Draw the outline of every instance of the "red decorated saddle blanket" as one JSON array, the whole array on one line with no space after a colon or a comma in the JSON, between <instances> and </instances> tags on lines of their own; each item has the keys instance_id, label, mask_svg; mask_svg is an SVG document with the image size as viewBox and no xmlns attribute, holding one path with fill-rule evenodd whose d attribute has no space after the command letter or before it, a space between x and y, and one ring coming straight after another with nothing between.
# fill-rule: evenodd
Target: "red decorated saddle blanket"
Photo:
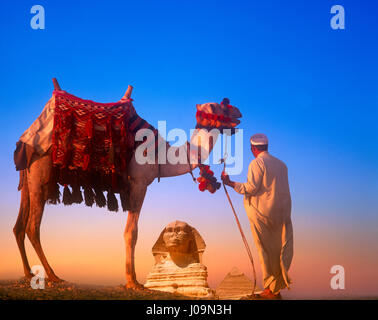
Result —
<instances>
[{"instance_id":1,"label":"red decorated saddle blanket","mask_svg":"<svg viewBox=\"0 0 378 320\"><path fill-rule=\"evenodd\" d=\"M123 99L115 103L99 103L88 100L83 100L64 91L55 90L52 97L40 116L23 135L17 145L14 158L17 170L22 170L30 166L33 153L41 155L45 152L51 154L53 168L48 199L50 203L60 202L59 184L64 185L63 204L79 203L84 201L80 189L84 190L85 203L91 207L94 203L101 207L107 204L110 211L118 211L118 202L113 193L119 193L124 211L128 209L128 187L123 176L136 147L135 134L139 129L148 128L157 133L156 129L138 116L132 104L132 99ZM103 194L107 190L107 200Z\"/></svg>"},{"instance_id":2,"label":"red decorated saddle blanket","mask_svg":"<svg viewBox=\"0 0 378 320\"><path fill-rule=\"evenodd\" d=\"M120 173L125 170L130 153L134 148L134 138L130 131L129 123L129 119L136 114L135 110L130 99L122 102L104 104L78 98L67 93L55 91L55 107L54 122L52 140L52 157L53 165L72 170L76 169L80 169L84 171L93 170L108 174Z\"/></svg>"}]
</instances>

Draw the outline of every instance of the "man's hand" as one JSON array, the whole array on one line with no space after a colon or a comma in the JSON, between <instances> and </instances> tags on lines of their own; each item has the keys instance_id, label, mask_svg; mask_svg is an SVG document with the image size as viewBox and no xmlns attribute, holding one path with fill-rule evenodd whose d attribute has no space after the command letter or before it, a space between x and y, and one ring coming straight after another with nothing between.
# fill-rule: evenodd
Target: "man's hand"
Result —
<instances>
[{"instance_id":1,"label":"man's hand","mask_svg":"<svg viewBox=\"0 0 378 320\"><path fill-rule=\"evenodd\" d=\"M234 182L231 181L228 174L224 171L223 171L221 175L221 178L224 184L230 186L230 187L234 187Z\"/></svg>"},{"instance_id":2,"label":"man's hand","mask_svg":"<svg viewBox=\"0 0 378 320\"><path fill-rule=\"evenodd\" d=\"M228 184L230 181L229 175L224 171L222 171L221 178L224 184L227 185L228 185Z\"/></svg>"}]
</instances>

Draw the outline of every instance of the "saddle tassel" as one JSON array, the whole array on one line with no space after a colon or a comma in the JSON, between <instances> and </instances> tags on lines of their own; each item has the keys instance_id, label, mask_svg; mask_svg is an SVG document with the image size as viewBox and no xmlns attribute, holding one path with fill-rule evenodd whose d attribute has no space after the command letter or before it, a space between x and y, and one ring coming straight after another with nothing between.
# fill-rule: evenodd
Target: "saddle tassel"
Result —
<instances>
[{"instance_id":1,"label":"saddle tassel","mask_svg":"<svg viewBox=\"0 0 378 320\"><path fill-rule=\"evenodd\" d=\"M71 205L73 203L72 194L67 185L66 183L64 186L63 197L62 201L64 205Z\"/></svg>"}]
</instances>

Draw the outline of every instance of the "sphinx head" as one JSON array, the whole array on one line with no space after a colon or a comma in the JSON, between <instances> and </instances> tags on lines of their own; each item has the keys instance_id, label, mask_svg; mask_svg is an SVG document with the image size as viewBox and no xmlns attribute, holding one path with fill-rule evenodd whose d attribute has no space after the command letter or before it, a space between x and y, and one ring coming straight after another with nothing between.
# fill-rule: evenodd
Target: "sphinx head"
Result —
<instances>
[{"instance_id":1,"label":"sphinx head","mask_svg":"<svg viewBox=\"0 0 378 320\"><path fill-rule=\"evenodd\" d=\"M193 240L192 229L187 223L179 221L174 221L166 226L163 235L163 240L166 247L169 252L174 252L189 253L190 246Z\"/></svg>"},{"instance_id":2,"label":"sphinx head","mask_svg":"<svg viewBox=\"0 0 378 320\"><path fill-rule=\"evenodd\" d=\"M168 259L172 261L179 266L184 266L190 263L202 262L202 254L206 246L204 241L196 229L185 222L179 221L173 221L167 225L161 233L152 250L155 257L156 262L159 263Z\"/></svg>"}]
</instances>

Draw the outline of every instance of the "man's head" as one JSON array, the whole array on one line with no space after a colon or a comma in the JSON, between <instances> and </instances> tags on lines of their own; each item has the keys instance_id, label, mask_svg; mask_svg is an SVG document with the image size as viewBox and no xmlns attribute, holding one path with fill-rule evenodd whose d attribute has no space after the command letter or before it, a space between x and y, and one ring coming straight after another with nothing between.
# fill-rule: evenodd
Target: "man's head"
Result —
<instances>
[{"instance_id":1,"label":"man's head","mask_svg":"<svg viewBox=\"0 0 378 320\"><path fill-rule=\"evenodd\" d=\"M250 139L251 146L251 150L254 156L257 157L260 153L268 150L268 139L266 135L261 133L257 133L259 134L254 134Z\"/></svg>"}]
</instances>

